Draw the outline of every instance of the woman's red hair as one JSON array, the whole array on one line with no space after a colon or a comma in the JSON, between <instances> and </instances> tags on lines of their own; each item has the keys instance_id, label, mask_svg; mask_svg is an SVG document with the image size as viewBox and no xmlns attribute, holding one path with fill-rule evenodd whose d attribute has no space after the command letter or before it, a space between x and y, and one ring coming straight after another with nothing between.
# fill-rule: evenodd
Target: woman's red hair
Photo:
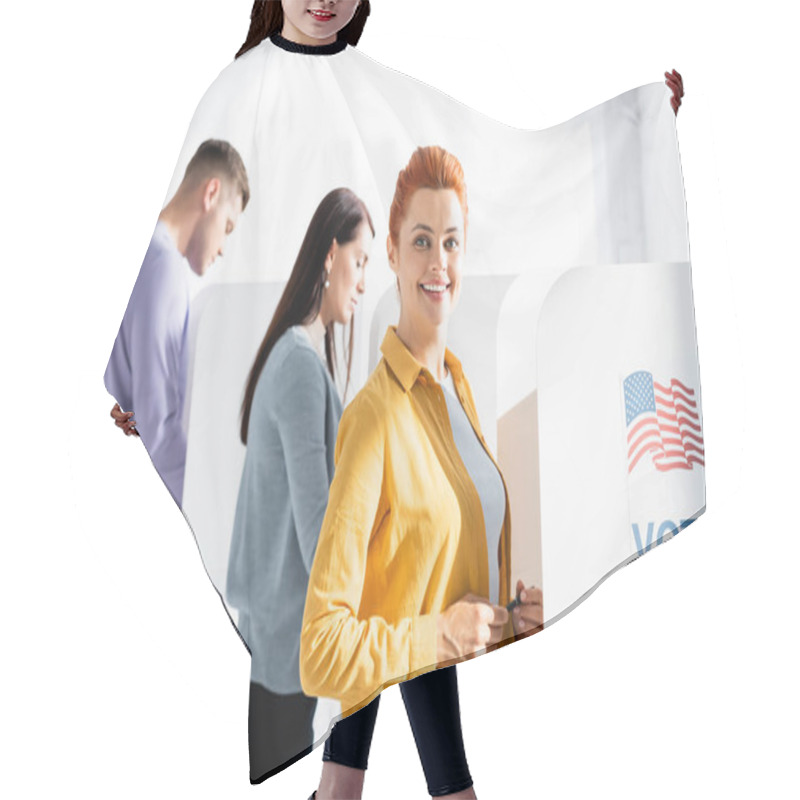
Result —
<instances>
[{"instance_id":1,"label":"woman's red hair","mask_svg":"<svg viewBox=\"0 0 800 800\"><path fill-rule=\"evenodd\" d=\"M462 209L466 236L468 212L467 196L463 168L456 157L439 146L417 147L405 168L399 173L389 218L389 231L394 246L398 244L400 227L406 215L407 207L411 197L415 191L422 188L435 189L449 189L455 191Z\"/></svg>"}]
</instances>

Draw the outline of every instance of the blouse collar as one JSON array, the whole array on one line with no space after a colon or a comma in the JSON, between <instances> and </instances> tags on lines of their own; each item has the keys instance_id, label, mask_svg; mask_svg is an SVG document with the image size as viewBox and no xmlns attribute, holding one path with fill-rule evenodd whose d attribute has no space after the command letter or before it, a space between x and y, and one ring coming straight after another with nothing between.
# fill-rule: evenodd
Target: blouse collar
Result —
<instances>
[{"instance_id":1,"label":"blouse collar","mask_svg":"<svg viewBox=\"0 0 800 800\"><path fill-rule=\"evenodd\" d=\"M406 393L412 388L421 375L429 374L427 369L417 361L397 334L395 326L390 326L387 330L381 347L381 351L390 369L400 383ZM452 374L454 383L457 387L460 382L463 374L461 363L449 350L445 348L445 365Z\"/></svg>"}]
</instances>

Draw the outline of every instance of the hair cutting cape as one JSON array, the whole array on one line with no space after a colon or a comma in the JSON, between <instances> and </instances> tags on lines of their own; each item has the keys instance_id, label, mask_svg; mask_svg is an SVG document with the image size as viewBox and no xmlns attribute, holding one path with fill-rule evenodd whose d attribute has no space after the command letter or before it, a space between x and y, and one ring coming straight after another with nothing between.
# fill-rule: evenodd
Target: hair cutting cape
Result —
<instances>
[{"instance_id":1,"label":"hair cutting cape","mask_svg":"<svg viewBox=\"0 0 800 800\"><path fill-rule=\"evenodd\" d=\"M427 86L372 61L353 47L301 48L273 36L222 71L197 107L168 192L172 197L197 146L209 138L227 140L242 154L252 195L218 264L191 285L188 318L182 318L185 367L181 414L186 445L181 507L195 535L206 570L253 655L253 680L263 673L261 661L284 662L284 674L304 676L302 657L323 644L331 653L331 697L318 690L313 742L321 743L335 720L359 708L385 687L442 665L414 663L414 653L382 651L380 622L390 627L389 646L414 649L413 617L426 610L407 602L383 619L348 606L355 634L337 645L332 632L298 651L299 630L284 633L291 648L251 624L256 615L280 617L282 608L245 608L259 596L259 586L248 587L237 607L227 585L234 525L247 449L238 438L245 382L317 205L332 188L348 187L365 202L376 228L363 296L356 312L351 384L342 400L345 410L377 366L386 329L398 322L399 299L385 251L389 211L398 174L418 146L439 145L457 157L464 170L470 208L461 299L450 320L447 344L468 377L487 449L495 456L506 483L510 515L509 576L500 580L500 604L513 600L517 580L542 589L546 625L567 613L611 573L677 533L703 512L705 504L702 417L686 215L674 117L663 83L637 88L545 131L518 130L494 121ZM309 584L305 573L286 602L302 609ZM495 554L483 548L472 557L486 559L476 575L500 569ZM156 434L145 426L146 408L133 407L150 454ZM369 531L360 530L341 546L370 548ZM280 694L301 690L288 681L265 688ZM106 386L125 407L124 395L107 372ZM409 636L396 635L409 618ZM345 674L348 661L359 674Z\"/></svg>"}]
</instances>

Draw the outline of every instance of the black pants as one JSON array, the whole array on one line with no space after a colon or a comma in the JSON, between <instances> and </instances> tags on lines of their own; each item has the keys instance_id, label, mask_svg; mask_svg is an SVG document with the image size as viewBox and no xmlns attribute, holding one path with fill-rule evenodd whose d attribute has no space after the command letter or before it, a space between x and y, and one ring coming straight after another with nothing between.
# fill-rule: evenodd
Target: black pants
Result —
<instances>
[{"instance_id":1,"label":"black pants","mask_svg":"<svg viewBox=\"0 0 800 800\"><path fill-rule=\"evenodd\" d=\"M256 682L251 681L248 722L248 728L251 783L257 784L288 767L313 749L313 720L317 700L301 693L288 695L275 694Z\"/></svg>"},{"instance_id":2,"label":"black pants","mask_svg":"<svg viewBox=\"0 0 800 800\"><path fill-rule=\"evenodd\" d=\"M435 797L463 790L473 785L465 754L461 727L456 670L454 666L432 671L399 685L419 754L430 795ZM325 745L322 759L366 771L372 738L380 700L379 695L367 706L336 723Z\"/></svg>"}]
</instances>

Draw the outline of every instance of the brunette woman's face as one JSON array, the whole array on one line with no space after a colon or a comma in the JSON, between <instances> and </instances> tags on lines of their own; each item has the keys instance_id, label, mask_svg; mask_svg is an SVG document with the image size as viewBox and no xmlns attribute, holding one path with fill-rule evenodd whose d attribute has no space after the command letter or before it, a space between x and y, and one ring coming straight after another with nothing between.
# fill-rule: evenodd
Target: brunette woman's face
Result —
<instances>
[{"instance_id":1,"label":"brunette woman's face","mask_svg":"<svg viewBox=\"0 0 800 800\"><path fill-rule=\"evenodd\" d=\"M359 0L281 0L284 17L284 35L291 34L288 38L296 39L298 33L321 44L334 41L338 32L350 22L356 11Z\"/></svg>"},{"instance_id":2,"label":"brunette woman's face","mask_svg":"<svg viewBox=\"0 0 800 800\"><path fill-rule=\"evenodd\" d=\"M391 267L398 277L402 316L415 326L438 326L446 322L456 305L460 292L465 229L463 212L456 191L448 189L423 189L415 190L407 204L405 217L401 224L396 245L388 238L388 254Z\"/></svg>"},{"instance_id":3,"label":"brunette woman's face","mask_svg":"<svg viewBox=\"0 0 800 800\"><path fill-rule=\"evenodd\" d=\"M326 261L326 268L330 285L324 291L322 312L325 323L334 322L344 325L349 323L355 311L359 298L365 291L365 270L374 236L365 219L358 227L356 235L352 241L342 245L335 241Z\"/></svg>"}]
</instances>

